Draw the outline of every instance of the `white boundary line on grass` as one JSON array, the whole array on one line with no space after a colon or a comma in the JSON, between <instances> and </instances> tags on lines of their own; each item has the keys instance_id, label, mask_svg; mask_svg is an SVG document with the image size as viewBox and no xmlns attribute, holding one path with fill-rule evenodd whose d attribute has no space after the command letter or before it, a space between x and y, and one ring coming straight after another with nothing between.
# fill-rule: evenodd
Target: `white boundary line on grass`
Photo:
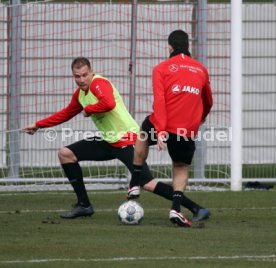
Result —
<instances>
[{"instance_id":1,"label":"white boundary line on grass","mask_svg":"<svg viewBox=\"0 0 276 268\"><path fill-rule=\"evenodd\" d=\"M181 257L177 256L151 257L126 257L104 258L75 258L77 259L71 258L64 258L42 259L17 260L0 260L0 264L8 264L29 263L36 263L59 262L113 262L136 261L147 261L170 260L237 260L242 259L250 261L263 261L276 262L276 255L263 255L257 256L243 255L239 256L238 254L233 256L185 256Z\"/></svg>"},{"instance_id":2,"label":"white boundary line on grass","mask_svg":"<svg viewBox=\"0 0 276 268\"><path fill-rule=\"evenodd\" d=\"M11 214L30 213L54 213L61 212L67 210L68 210L68 208L66 209L56 209L50 210L52 209L46 210L27 210L29 209L21 210L16 210L4 211L0 211L0 214ZM210 210L275 210L276 208L276 207L257 207L259 208L253 207L246 207L244 208L210 208ZM96 212L113 212L117 211L117 209L96 209ZM158 209L151 208L153 209L145 209L145 211L159 211L163 210L164 211L169 210L169 208L167 209L163 208L165 209L158 208Z\"/></svg>"}]
</instances>

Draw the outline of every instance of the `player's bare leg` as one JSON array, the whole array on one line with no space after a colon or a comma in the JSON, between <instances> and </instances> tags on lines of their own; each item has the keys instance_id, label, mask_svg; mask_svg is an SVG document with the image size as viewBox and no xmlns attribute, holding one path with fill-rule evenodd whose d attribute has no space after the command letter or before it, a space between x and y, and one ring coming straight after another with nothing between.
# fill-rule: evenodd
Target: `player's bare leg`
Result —
<instances>
[{"instance_id":1,"label":"player's bare leg","mask_svg":"<svg viewBox=\"0 0 276 268\"><path fill-rule=\"evenodd\" d=\"M143 167L144 164L148 156L149 148L149 146L144 134L145 133L139 133L138 139L136 141L133 159L133 169L132 176L129 187L127 195L128 200L129 199L135 199L139 197L140 193L140 178Z\"/></svg>"},{"instance_id":2,"label":"player's bare leg","mask_svg":"<svg viewBox=\"0 0 276 268\"><path fill-rule=\"evenodd\" d=\"M139 136L137 140L136 141L135 147L134 154L133 164L135 165L139 165L139 166L143 165L146 160L148 156L149 151L149 147L148 142L145 138L145 137L144 133L139 133Z\"/></svg>"},{"instance_id":3,"label":"player's bare leg","mask_svg":"<svg viewBox=\"0 0 276 268\"><path fill-rule=\"evenodd\" d=\"M173 162L173 193L172 206L169 215L169 217L171 221L179 226L187 227L191 227L191 224L189 220L185 218L185 217L181 212L181 202L183 198L183 193L186 188L188 180L189 167L187 164L178 162Z\"/></svg>"},{"instance_id":4,"label":"player's bare leg","mask_svg":"<svg viewBox=\"0 0 276 268\"><path fill-rule=\"evenodd\" d=\"M179 191L184 192L184 191L186 188L188 182L189 170L189 165L179 162L173 162L173 187L174 191Z\"/></svg>"},{"instance_id":5,"label":"player's bare leg","mask_svg":"<svg viewBox=\"0 0 276 268\"><path fill-rule=\"evenodd\" d=\"M58 157L61 164L74 163L78 162L77 158L76 157L73 152L69 149L65 147L64 147L60 149L58 153Z\"/></svg>"}]
</instances>

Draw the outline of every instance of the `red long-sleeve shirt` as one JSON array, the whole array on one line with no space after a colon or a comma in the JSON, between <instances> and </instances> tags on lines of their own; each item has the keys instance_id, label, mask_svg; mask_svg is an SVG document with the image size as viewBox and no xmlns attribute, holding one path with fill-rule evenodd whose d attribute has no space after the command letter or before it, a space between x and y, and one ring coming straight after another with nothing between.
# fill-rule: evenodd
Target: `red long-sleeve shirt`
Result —
<instances>
[{"instance_id":1,"label":"red long-sleeve shirt","mask_svg":"<svg viewBox=\"0 0 276 268\"><path fill-rule=\"evenodd\" d=\"M50 116L46 118L36 122L36 126L40 128L52 127L65 122L69 120L78 114L83 110L89 115L96 113L102 113L107 112L113 109L116 104L111 83L107 79L97 78L93 79L90 85L90 90L94 96L98 99L98 102L94 104L91 104L83 108L79 102L78 97L81 89L79 88L75 91L72 97L70 103L66 107ZM110 144L116 147L120 147L135 144L137 136L135 133L128 132L128 133L115 143Z\"/></svg>"},{"instance_id":2,"label":"red long-sleeve shirt","mask_svg":"<svg viewBox=\"0 0 276 268\"><path fill-rule=\"evenodd\" d=\"M210 111L213 103L211 90L208 73L205 67L197 61L183 54L179 54L160 63L153 69L152 80L154 97L153 112L150 116L150 120L154 126L158 136L162 131L166 131L188 137L193 137L197 134L200 124L206 117Z\"/></svg>"}]
</instances>

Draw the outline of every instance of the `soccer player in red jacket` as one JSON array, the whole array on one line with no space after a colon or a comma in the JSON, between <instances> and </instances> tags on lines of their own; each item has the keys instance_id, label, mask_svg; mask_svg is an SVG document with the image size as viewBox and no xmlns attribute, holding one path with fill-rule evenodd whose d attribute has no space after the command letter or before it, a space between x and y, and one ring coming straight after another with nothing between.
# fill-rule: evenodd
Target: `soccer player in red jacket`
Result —
<instances>
[{"instance_id":1,"label":"soccer player in red jacket","mask_svg":"<svg viewBox=\"0 0 276 268\"><path fill-rule=\"evenodd\" d=\"M144 182L141 173L142 167L148 155L148 147L157 143L157 149L162 151L165 147L165 143L167 143L168 152L172 160L173 166L173 182L172 205L169 215L170 221L180 226L190 227L191 223L181 212L180 204L189 209L193 214L193 221L198 221L206 219L210 216L209 210L200 206L189 199L183 194L188 182L189 165L191 164L195 149L195 143L194 139L199 129L200 124L204 122L212 107L212 94L207 70L203 65L191 57L189 50L189 41L188 34L181 30L176 30L169 35L168 40L170 58L162 62L154 67L152 75L152 83L154 96L153 111L149 116L147 116L142 124L140 133L135 145L134 158L134 169L128 192L129 199L139 196L140 192L139 184L145 189L164 196L169 190L155 180L148 182Z\"/></svg>"}]
</instances>

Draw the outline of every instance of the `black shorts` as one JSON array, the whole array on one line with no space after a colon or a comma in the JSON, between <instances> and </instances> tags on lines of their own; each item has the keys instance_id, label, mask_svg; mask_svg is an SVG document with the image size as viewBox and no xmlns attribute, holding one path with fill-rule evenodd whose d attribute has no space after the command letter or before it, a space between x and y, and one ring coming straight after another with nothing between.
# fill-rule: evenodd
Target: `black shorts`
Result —
<instances>
[{"instance_id":1,"label":"black shorts","mask_svg":"<svg viewBox=\"0 0 276 268\"><path fill-rule=\"evenodd\" d=\"M66 146L67 148L71 150L79 161L106 161L108 160L119 159L128 169L132 174L133 168L133 164L134 146L132 145L121 147L115 147L104 141L93 137L79 141L70 145ZM149 169L147 164L145 163L142 170L141 179L141 186L147 183L153 179L153 177Z\"/></svg>"},{"instance_id":2,"label":"black shorts","mask_svg":"<svg viewBox=\"0 0 276 268\"><path fill-rule=\"evenodd\" d=\"M189 165L191 164L195 150L195 141L191 139L186 137L180 136L176 134L168 132L167 146L169 154L171 158L174 162L182 162ZM147 116L143 122L141 126L141 131L145 132L149 146L157 144L156 131L153 124L149 121L149 116Z\"/></svg>"}]
</instances>

